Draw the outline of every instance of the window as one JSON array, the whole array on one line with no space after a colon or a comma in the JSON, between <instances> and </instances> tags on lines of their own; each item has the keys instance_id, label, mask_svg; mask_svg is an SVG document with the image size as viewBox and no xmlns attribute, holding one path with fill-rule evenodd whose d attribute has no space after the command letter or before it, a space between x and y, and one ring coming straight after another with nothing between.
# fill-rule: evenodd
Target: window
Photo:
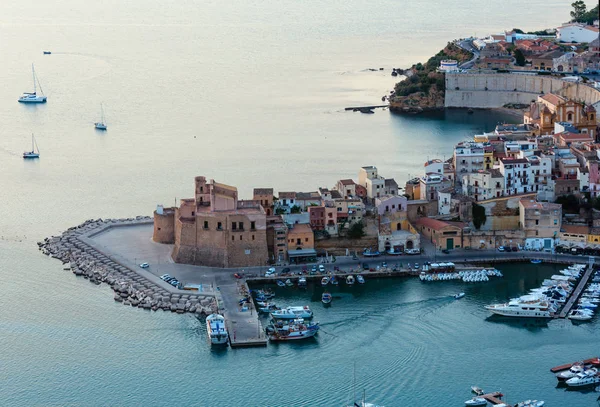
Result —
<instances>
[{"instance_id":1,"label":"window","mask_svg":"<svg viewBox=\"0 0 600 407\"><path fill-rule=\"evenodd\" d=\"M203 227L204 229L208 229L209 228L208 223L208 221L204 221L204 225Z\"/></svg>"},{"instance_id":2,"label":"window","mask_svg":"<svg viewBox=\"0 0 600 407\"><path fill-rule=\"evenodd\" d=\"M567 115L567 119L568 121L572 121L573 119L573 113L569 112Z\"/></svg>"},{"instance_id":3,"label":"window","mask_svg":"<svg viewBox=\"0 0 600 407\"><path fill-rule=\"evenodd\" d=\"M340 212L342 211L342 208L341 207L337 207L337 211Z\"/></svg>"},{"instance_id":4,"label":"window","mask_svg":"<svg viewBox=\"0 0 600 407\"><path fill-rule=\"evenodd\" d=\"M243 222L239 222L239 230L244 230L244 226Z\"/></svg>"},{"instance_id":5,"label":"window","mask_svg":"<svg viewBox=\"0 0 600 407\"><path fill-rule=\"evenodd\" d=\"M301 245L301 238L297 238L297 240L296 244Z\"/></svg>"},{"instance_id":6,"label":"window","mask_svg":"<svg viewBox=\"0 0 600 407\"><path fill-rule=\"evenodd\" d=\"M256 229L255 226L255 221L251 221L251 227L250 225L251 230L255 230Z\"/></svg>"},{"instance_id":7,"label":"window","mask_svg":"<svg viewBox=\"0 0 600 407\"><path fill-rule=\"evenodd\" d=\"M535 220L535 224L538 225L539 225L539 220Z\"/></svg>"},{"instance_id":8,"label":"window","mask_svg":"<svg viewBox=\"0 0 600 407\"><path fill-rule=\"evenodd\" d=\"M239 240L241 241L243 237L244 236L240 234L239 236Z\"/></svg>"},{"instance_id":9,"label":"window","mask_svg":"<svg viewBox=\"0 0 600 407\"><path fill-rule=\"evenodd\" d=\"M252 235L252 240L255 240L255 235Z\"/></svg>"},{"instance_id":10,"label":"window","mask_svg":"<svg viewBox=\"0 0 600 407\"><path fill-rule=\"evenodd\" d=\"M217 226L217 230L222 230L222 222L218 222Z\"/></svg>"},{"instance_id":11,"label":"window","mask_svg":"<svg viewBox=\"0 0 600 407\"><path fill-rule=\"evenodd\" d=\"M557 225L558 224L558 220L556 219L554 219L554 225Z\"/></svg>"},{"instance_id":12,"label":"window","mask_svg":"<svg viewBox=\"0 0 600 407\"><path fill-rule=\"evenodd\" d=\"M236 240L235 239L234 235L233 237L232 235L232 241Z\"/></svg>"},{"instance_id":13,"label":"window","mask_svg":"<svg viewBox=\"0 0 600 407\"><path fill-rule=\"evenodd\" d=\"M192 210L191 216L195 216L195 212L193 211Z\"/></svg>"},{"instance_id":14,"label":"window","mask_svg":"<svg viewBox=\"0 0 600 407\"><path fill-rule=\"evenodd\" d=\"M393 204L392 207L392 209L395 209L395 204Z\"/></svg>"},{"instance_id":15,"label":"window","mask_svg":"<svg viewBox=\"0 0 600 407\"><path fill-rule=\"evenodd\" d=\"M307 238L305 238L305 242L308 242L310 240Z\"/></svg>"},{"instance_id":16,"label":"window","mask_svg":"<svg viewBox=\"0 0 600 407\"><path fill-rule=\"evenodd\" d=\"M236 222L232 222L232 230L237 230L237 224Z\"/></svg>"}]
</instances>

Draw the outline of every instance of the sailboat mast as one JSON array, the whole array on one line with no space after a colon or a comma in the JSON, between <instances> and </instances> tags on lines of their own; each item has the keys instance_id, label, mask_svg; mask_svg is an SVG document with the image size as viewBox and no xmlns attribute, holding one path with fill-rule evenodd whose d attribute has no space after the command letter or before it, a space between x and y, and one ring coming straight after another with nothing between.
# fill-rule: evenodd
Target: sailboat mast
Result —
<instances>
[{"instance_id":1,"label":"sailboat mast","mask_svg":"<svg viewBox=\"0 0 600 407\"><path fill-rule=\"evenodd\" d=\"M34 143L34 135L32 132L32 152L35 152Z\"/></svg>"},{"instance_id":2,"label":"sailboat mast","mask_svg":"<svg viewBox=\"0 0 600 407\"><path fill-rule=\"evenodd\" d=\"M32 62L32 74L34 86L34 95L36 92L36 80L34 68L34 64Z\"/></svg>"}]
</instances>

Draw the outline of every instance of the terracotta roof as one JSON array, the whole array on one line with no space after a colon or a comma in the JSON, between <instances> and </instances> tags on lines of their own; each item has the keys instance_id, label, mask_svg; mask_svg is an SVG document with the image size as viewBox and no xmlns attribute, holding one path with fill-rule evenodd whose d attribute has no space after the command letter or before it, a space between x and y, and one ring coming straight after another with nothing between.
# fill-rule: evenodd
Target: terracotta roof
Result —
<instances>
[{"instance_id":1,"label":"terracotta roof","mask_svg":"<svg viewBox=\"0 0 600 407\"><path fill-rule=\"evenodd\" d=\"M273 195L273 188L256 188L253 190L253 194L256 195Z\"/></svg>"},{"instance_id":2,"label":"terracotta roof","mask_svg":"<svg viewBox=\"0 0 600 407\"><path fill-rule=\"evenodd\" d=\"M557 209L561 208L563 207L559 204L552 203L546 202L538 202L532 199L522 199L518 202L525 208L532 209L546 209L544 210Z\"/></svg>"},{"instance_id":3,"label":"terracotta roof","mask_svg":"<svg viewBox=\"0 0 600 407\"><path fill-rule=\"evenodd\" d=\"M564 233L579 234L588 234L590 229L588 226L582 225L562 225L561 229Z\"/></svg>"},{"instance_id":4,"label":"terracotta roof","mask_svg":"<svg viewBox=\"0 0 600 407\"><path fill-rule=\"evenodd\" d=\"M440 230L447 227L459 227L443 221L442 221L430 218L422 217L424 218L420 218L414 223L417 225L423 226L436 230Z\"/></svg>"},{"instance_id":5,"label":"terracotta roof","mask_svg":"<svg viewBox=\"0 0 600 407\"><path fill-rule=\"evenodd\" d=\"M319 193L315 191L316 192L297 192L296 194L296 198L297 200L316 199L320 199L321 197Z\"/></svg>"},{"instance_id":6,"label":"terracotta roof","mask_svg":"<svg viewBox=\"0 0 600 407\"><path fill-rule=\"evenodd\" d=\"M295 199L296 197L296 192L279 192L279 199Z\"/></svg>"},{"instance_id":7,"label":"terracotta roof","mask_svg":"<svg viewBox=\"0 0 600 407\"><path fill-rule=\"evenodd\" d=\"M567 101L566 99L561 96L551 93L540 96L540 98L556 106L562 103L566 103Z\"/></svg>"},{"instance_id":8,"label":"terracotta roof","mask_svg":"<svg viewBox=\"0 0 600 407\"><path fill-rule=\"evenodd\" d=\"M559 137L566 141L582 140L587 141L587 140L592 141L593 141L593 139L591 135L586 133L574 133L566 131L565 132L557 133L556 132L555 136Z\"/></svg>"},{"instance_id":9,"label":"terracotta roof","mask_svg":"<svg viewBox=\"0 0 600 407\"><path fill-rule=\"evenodd\" d=\"M522 164L529 163L529 160L524 158L515 159L507 158L501 158L500 161L501 161L505 164Z\"/></svg>"},{"instance_id":10,"label":"terracotta roof","mask_svg":"<svg viewBox=\"0 0 600 407\"><path fill-rule=\"evenodd\" d=\"M342 185L353 185L356 183L351 179L343 179L339 181Z\"/></svg>"}]
</instances>

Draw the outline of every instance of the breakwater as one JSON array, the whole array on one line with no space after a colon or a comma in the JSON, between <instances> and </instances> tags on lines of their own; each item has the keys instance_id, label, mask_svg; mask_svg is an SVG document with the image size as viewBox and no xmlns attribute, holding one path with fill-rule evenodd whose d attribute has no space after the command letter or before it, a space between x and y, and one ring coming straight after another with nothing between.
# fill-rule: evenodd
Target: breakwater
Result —
<instances>
[{"instance_id":1,"label":"breakwater","mask_svg":"<svg viewBox=\"0 0 600 407\"><path fill-rule=\"evenodd\" d=\"M67 230L59 236L49 237L38 243L39 250L46 255L57 259L70 266L65 268L97 285L104 283L110 286L114 292L114 300L123 304L154 311L162 310L180 313L193 313L205 316L216 310L217 304L215 297L211 294L180 290L168 285L156 276L142 269L136 270L105 254L88 244L89 237L96 235L110 228L151 223L151 218L139 216L135 218L121 219L104 219L89 220Z\"/></svg>"}]
</instances>

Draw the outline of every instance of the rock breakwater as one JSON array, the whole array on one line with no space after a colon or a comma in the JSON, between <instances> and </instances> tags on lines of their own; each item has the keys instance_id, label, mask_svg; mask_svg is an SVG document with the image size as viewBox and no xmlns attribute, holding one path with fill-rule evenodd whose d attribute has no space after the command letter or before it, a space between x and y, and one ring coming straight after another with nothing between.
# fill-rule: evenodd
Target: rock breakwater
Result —
<instances>
[{"instance_id":1,"label":"rock breakwater","mask_svg":"<svg viewBox=\"0 0 600 407\"><path fill-rule=\"evenodd\" d=\"M151 222L151 218L139 216L135 218L121 219L104 219L88 220L77 226L70 228L59 236L49 237L38 243L39 250L46 255L57 259L70 266L64 270L71 270L76 276L80 276L97 285L104 283L110 286L114 292L114 300L123 304L154 311L161 310L179 313L193 313L205 316L216 311L216 301L213 296L167 288L161 286L157 277L145 271L134 270L110 258L85 242L82 238L97 234L108 228L117 226L142 224Z\"/></svg>"}]
</instances>

